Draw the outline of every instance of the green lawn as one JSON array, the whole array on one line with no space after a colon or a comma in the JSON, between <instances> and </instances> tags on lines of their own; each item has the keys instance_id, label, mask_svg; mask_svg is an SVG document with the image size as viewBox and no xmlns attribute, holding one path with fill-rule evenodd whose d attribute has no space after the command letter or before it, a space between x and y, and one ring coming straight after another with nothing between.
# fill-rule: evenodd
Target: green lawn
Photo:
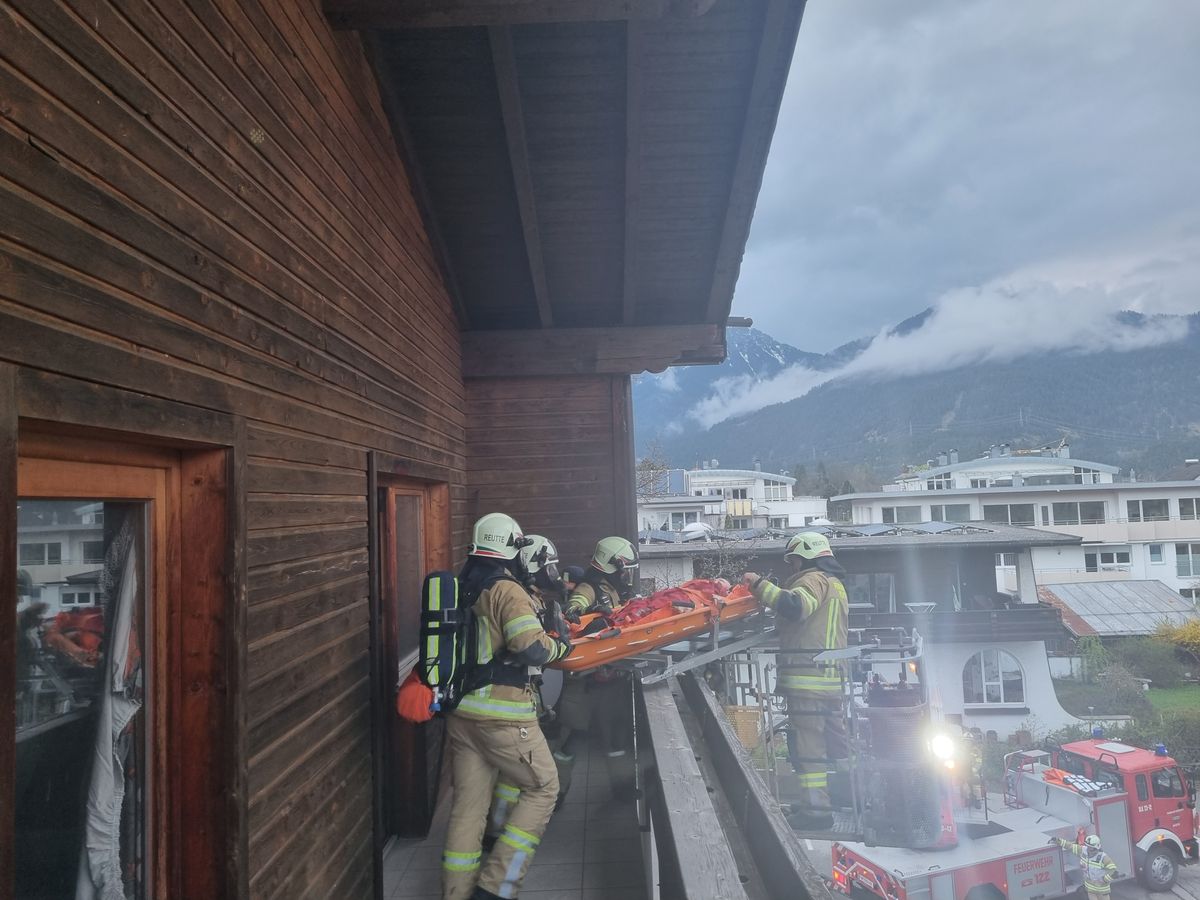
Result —
<instances>
[{"instance_id":1,"label":"green lawn","mask_svg":"<svg viewBox=\"0 0 1200 900\"><path fill-rule=\"evenodd\" d=\"M1169 712L1189 710L1200 710L1200 685L1190 684L1171 688L1151 688L1147 693L1147 698L1157 711L1164 712Z\"/></svg>"}]
</instances>

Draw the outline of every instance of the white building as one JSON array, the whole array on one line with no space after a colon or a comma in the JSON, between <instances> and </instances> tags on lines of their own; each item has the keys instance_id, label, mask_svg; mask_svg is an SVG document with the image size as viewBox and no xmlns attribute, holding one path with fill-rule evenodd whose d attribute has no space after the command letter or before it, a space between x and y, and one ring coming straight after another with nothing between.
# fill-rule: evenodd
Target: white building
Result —
<instances>
[{"instance_id":1,"label":"white building","mask_svg":"<svg viewBox=\"0 0 1200 900\"><path fill-rule=\"evenodd\" d=\"M718 528L738 529L803 527L827 516L827 501L820 497L792 497L795 479L786 475L764 472L757 468L750 470L721 469L714 466L691 470L673 470L661 480L662 490L654 491L652 496L639 496L637 506L638 526L641 531L666 530L679 531L688 525L699 522Z\"/></svg>"},{"instance_id":2,"label":"white building","mask_svg":"<svg viewBox=\"0 0 1200 900\"><path fill-rule=\"evenodd\" d=\"M18 598L19 609L29 602L37 601L47 604L46 617L50 617L65 609L94 606L102 602L99 583L104 554L103 503L83 503L64 514L60 501L22 500L18 510L18 570L29 576L29 593Z\"/></svg>"},{"instance_id":3,"label":"white building","mask_svg":"<svg viewBox=\"0 0 1200 900\"><path fill-rule=\"evenodd\" d=\"M930 466L908 470L882 491L841 495L831 500L831 517L837 522L856 524L899 524L929 521L962 522L979 521L1036 527L1079 536L1084 540L1080 546L1035 549L1033 563L1040 584L1125 580L1159 580L1189 599L1200 600L1200 482L1193 479L1153 482L1119 480L1117 467L1069 458L1069 447L1013 452L1003 445L981 458L959 463L953 450ZM1003 555L997 559L1003 579L1012 560Z\"/></svg>"}]
</instances>

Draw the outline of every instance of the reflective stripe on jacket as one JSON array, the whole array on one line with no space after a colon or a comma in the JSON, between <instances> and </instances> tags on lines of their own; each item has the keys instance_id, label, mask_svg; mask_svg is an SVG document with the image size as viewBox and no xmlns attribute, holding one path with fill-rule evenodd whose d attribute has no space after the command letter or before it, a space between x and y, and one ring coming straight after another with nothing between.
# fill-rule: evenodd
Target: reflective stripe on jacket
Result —
<instances>
[{"instance_id":1,"label":"reflective stripe on jacket","mask_svg":"<svg viewBox=\"0 0 1200 900\"><path fill-rule=\"evenodd\" d=\"M476 642L477 664L487 664L494 660L524 670L558 660L569 652L570 646L547 635L541 625L535 601L519 582L504 578L482 592L475 604ZM510 684L488 684L465 695L452 714L481 719L492 719L522 723L536 723L537 711L531 686L518 687Z\"/></svg>"},{"instance_id":2,"label":"reflective stripe on jacket","mask_svg":"<svg viewBox=\"0 0 1200 900\"><path fill-rule=\"evenodd\" d=\"M848 618L848 595L840 579L814 568L806 570L791 580L784 589L763 580L754 590L756 598L776 612L776 631L779 636L781 650L794 652L780 654L778 689L780 693L817 697L836 698L841 690L841 678L836 664L818 665L812 659L821 650L846 648L847 644Z\"/></svg>"},{"instance_id":3,"label":"reflective stripe on jacket","mask_svg":"<svg viewBox=\"0 0 1200 900\"><path fill-rule=\"evenodd\" d=\"M1117 866L1109 855L1102 850L1097 851L1094 856L1090 853L1091 849L1085 844L1063 841L1060 846L1078 856L1080 867L1083 873L1085 890L1094 893L1109 894L1111 890L1111 882L1115 880L1117 875Z\"/></svg>"},{"instance_id":4,"label":"reflective stripe on jacket","mask_svg":"<svg viewBox=\"0 0 1200 900\"><path fill-rule=\"evenodd\" d=\"M606 606L612 609L618 608L621 604L620 594L606 582L599 583L599 596L597 596L597 585L590 582L581 582L572 592L568 600L568 608L577 613L581 614L591 611L598 606Z\"/></svg>"}]
</instances>

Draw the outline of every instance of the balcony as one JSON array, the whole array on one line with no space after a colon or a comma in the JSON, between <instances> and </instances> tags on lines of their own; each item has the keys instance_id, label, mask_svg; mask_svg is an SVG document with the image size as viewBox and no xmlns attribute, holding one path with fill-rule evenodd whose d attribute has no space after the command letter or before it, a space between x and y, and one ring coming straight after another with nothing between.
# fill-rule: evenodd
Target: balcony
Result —
<instances>
[{"instance_id":1,"label":"balcony","mask_svg":"<svg viewBox=\"0 0 1200 900\"><path fill-rule=\"evenodd\" d=\"M916 628L926 640L933 642L1020 641L1056 641L1066 636L1059 611L1048 604L1037 603L997 610L934 611L926 613L897 612L889 613L851 609L850 628L878 628L893 627Z\"/></svg>"}]
</instances>

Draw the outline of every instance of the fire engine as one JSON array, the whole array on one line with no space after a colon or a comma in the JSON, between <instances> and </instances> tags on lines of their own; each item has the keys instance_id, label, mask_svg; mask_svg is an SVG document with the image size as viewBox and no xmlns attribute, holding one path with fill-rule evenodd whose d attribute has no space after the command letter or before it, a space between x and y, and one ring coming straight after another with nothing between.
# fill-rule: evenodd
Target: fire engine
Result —
<instances>
[{"instance_id":1,"label":"fire engine","mask_svg":"<svg viewBox=\"0 0 1200 900\"><path fill-rule=\"evenodd\" d=\"M1149 891L1168 891L1175 883L1180 865L1198 858L1194 816L1195 788L1188 774L1160 744L1151 751L1106 739L1097 731L1092 739L1063 744L1048 751L1016 751L1005 756L1003 806L980 821L958 823L958 841L944 849L921 850L908 847L868 846L865 842L835 841L832 845L832 881L842 894L894 900L1033 900L1065 896L1076 891L1083 882L1076 856L1053 845L1055 836L1079 843L1088 834L1097 834L1123 877L1137 876Z\"/></svg>"}]
</instances>

